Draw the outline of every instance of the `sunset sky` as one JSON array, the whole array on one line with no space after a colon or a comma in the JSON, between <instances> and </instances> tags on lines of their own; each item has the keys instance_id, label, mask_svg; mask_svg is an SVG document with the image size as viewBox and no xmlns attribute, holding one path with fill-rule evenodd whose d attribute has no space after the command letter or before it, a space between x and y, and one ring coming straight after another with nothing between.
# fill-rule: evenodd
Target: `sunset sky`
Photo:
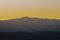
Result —
<instances>
[{"instance_id":1,"label":"sunset sky","mask_svg":"<svg viewBox=\"0 0 60 40\"><path fill-rule=\"evenodd\" d=\"M60 0L0 0L0 19L2 20L9 19L18 18L26 16L33 17L46 18L52 18L56 19L54 18L60 19Z\"/></svg>"}]
</instances>

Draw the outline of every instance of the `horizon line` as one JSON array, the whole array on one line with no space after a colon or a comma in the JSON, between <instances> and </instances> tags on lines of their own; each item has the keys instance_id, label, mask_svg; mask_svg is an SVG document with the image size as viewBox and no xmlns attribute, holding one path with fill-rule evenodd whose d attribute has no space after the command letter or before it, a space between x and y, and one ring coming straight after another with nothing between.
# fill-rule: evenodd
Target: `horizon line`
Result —
<instances>
[{"instance_id":1,"label":"horizon line","mask_svg":"<svg viewBox=\"0 0 60 40\"><path fill-rule=\"evenodd\" d=\"M3 20L8 20L17 19L21 18L19 19L24 18L34 18L45 19L49 19L54 20L52 19L59 20L60 20L60 18L55 18L43 17L34 17L24 16L22 17L17 17L13 18L1 19L0 20L5 21Z\"/></svg>"}]
</instances>

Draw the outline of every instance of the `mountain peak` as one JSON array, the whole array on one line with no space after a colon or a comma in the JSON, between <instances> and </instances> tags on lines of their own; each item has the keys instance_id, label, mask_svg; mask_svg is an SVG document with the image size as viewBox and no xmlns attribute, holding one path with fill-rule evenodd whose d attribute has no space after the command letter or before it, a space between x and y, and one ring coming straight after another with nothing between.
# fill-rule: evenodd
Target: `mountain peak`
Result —
<instances>
[{"instance_id":1,"label":"mountain peak","mask_svg":"<svg viewBox=\"0 0 60 40\"><path fill-rule=\"evenodd\" d=\"M20 18L23 20L29 20L31 18L27 16Z\"/></svg>"},{"instance_id":2,"label":"mountain peak","mask_svg":"<svg viewBox=\"0 0 60 40\"><path fill-rule=\"evenodd\" d=\"M31 17L26 16L24 17L21 18L23 19L29 19Z\"/></svg>"}]
</instances>

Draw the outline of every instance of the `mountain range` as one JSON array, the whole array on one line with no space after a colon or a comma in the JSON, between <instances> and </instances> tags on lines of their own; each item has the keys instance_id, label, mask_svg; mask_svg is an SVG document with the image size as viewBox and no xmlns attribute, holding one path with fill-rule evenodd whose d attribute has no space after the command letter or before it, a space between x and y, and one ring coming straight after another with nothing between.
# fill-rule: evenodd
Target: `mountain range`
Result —
<instances>
[{"instance_id":1,"label":"mountain range","mask_svg":"<svg viewBox=\"0 0 60 40\"><path fill-rule=\"evenodd\" d=\"M23 18L19 18L7 20L2 20L4 21L0 20L0 30L1 32L6 31L60 31L60 20L55 19L51 19L39 18L35 18L25 17L21 17Z\"/></svg>"}]
</instances>

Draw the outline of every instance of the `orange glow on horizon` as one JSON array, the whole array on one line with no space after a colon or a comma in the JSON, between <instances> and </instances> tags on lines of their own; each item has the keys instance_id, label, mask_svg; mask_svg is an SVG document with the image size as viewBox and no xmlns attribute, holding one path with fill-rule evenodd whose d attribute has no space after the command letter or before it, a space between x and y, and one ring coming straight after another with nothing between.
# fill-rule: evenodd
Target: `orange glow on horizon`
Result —
<instances>
[{"instance_id":1,"label":"orange glow on horizon","mask_svg":"<svg viewBox=\"0 0 60 40\"><path fill-rule=\"evenodd\" d=\"M19 18L26 16L32 17L43 18L56 19L60 19L60 1L58 0L2 0L4 1L0 0L0 20L6 20L10 19Z\"/></svg>"}]
</instances>

